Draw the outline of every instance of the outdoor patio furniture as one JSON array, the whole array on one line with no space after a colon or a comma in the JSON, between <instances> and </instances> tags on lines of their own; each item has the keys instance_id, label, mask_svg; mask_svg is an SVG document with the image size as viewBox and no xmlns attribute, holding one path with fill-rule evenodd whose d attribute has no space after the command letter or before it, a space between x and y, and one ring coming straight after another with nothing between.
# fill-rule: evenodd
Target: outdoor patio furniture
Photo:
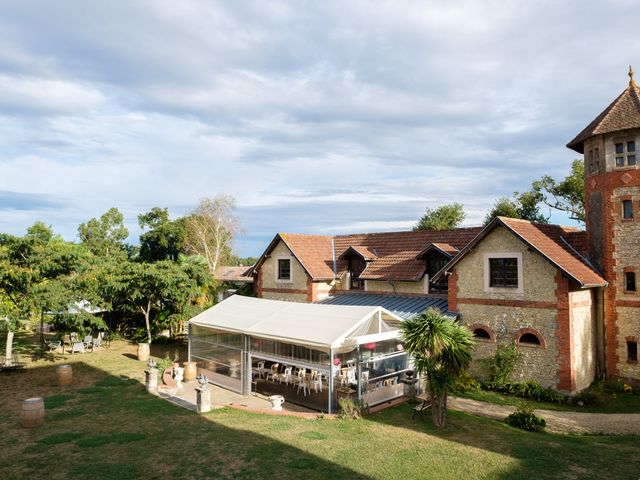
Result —
<instances>
[{"instance_id":1,"label":"outdoor patio furniture","mask_svg":"<svg viewBox=\"0 0 640 480\"><path fill-rule=\"evenodd\" d=\"M258 374L259 378L262 378L264 373L265 377L268 373L269 369L265 367L265 361L259 361L257 365L258 365L257 369L255 370Z\"/></svg>"},{"instance_id":2,"label":"outdoor patio furniture","mask_svg":"<svg viewBox=\"0 0 640 480\"><path fill-rule=\"evenodd\" d=\"M311 376L311 386L313 386L314 390L316 393L324 391L323 390L322 374L320 372L316 372L316 374Z\"/></svg>"},{"instance_id":3,"label":"outdoor patio furniture","mask_svg":"<svg viewBox=\"0 0 640 480\"><path fill-rule=\"evenodd\" d=\"M49 350L49 352L53 352L62 347L62 341L60 340L56 340L52 341L47 342L47 346Z\"/></svg>"},{"instance_id":4,"label":"outdoor patio furniture","mask_svg":"<svg viewBox=\"0 0 640 480\"><path fill-rule=\"evenodd\" d=\"M101 347L102 343L102 338L100 335L97 337L92 339L92 343L91 345L92 351L95 351L96 349Z\"/></svg>"},{"instance_id":5,"label":"outdoor patio furniture","mask_svg":"<svg viewBox=\"0 0 640 480\"><path fill-rule=\"evenodd\" d=\"M73 343L72 344L71 354L78 353L84 353L85 351L85 344L82 342L75 342Z\"/></svg>"},{"instance_id":6,"label":"outdoor patio furniture","mask_svg":"<svg viewBox=\"0 0 640 480\"><path fill-rule=\"evenodd\" d=\"M307 374L305 373L299 380L297 389L296 394L299 394L301 387L303 391L303 395L306 396L308 391L310 394L311 374Z\"/></svg>"},{"instance_id":7,"label":"outdoor patio furniture","mask_svg":"<svg viewBox=\"0 0 640 480\"><path fill-rule=\"evenodd\" d=\"M412 419L414 419L416 414L419 413L422 417L423 415L425 410L429 409L431 407L431 403L430 402L427 398L423 398L420 403L416 405L413 409Z\"/></svg>"},{"instance_id":8,"label":"outdoor patio furniture","mask_svg":"<svg viewBox=\"0 0 640 480\"><path fill-rule=\"evenodd\" d=\"M283 373L279 376L280 384L284 381L286 385L289 385L289 383L292 383L293 379L292 373L293 367L286 367Z\"/></svg>"},{"instance_id":9,"label":"outdoor patio furniture","mask_svg":"<svg viewBox=\"0 0 640 480\"><path fill-rule=\"evenodd\" d=\"M20 362L17 355L13 355L8 362L6 356L0 356L0 372L16 370L20 370L26 367L26 362Z\"/></svg>"},{"instance_id":10,"label":"outdoor patio furniture","mask_svg":"<svg viewBox=\"0 0 640 480\"><path fill-rule=\"evenodd\" d=\"M268 382L271 377L271 381L275 382L279 375L278 371L279 365L279 363L276 363L272 365L268 374L267 375L266 379Z\"/></svg>"}]
</instances>

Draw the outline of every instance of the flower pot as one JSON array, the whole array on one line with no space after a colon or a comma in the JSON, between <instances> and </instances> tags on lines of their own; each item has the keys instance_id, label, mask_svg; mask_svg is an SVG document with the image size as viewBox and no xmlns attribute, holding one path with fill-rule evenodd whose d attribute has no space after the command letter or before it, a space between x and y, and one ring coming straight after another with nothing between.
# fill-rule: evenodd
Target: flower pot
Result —
<instances>
[{"instance_id":1,"label":"flower pot","mask_svg":"<svg viewBox=\"0 0 640 480\"><path fill-rule=\"evenodd\" d=\"M195 380L197 375L197 367L196 362L183 362L184 370L184 381L187 382Z\"/></svg>"},{"instance_id":2,"label":"flower pot","mask_svg":"<svg viewBox=\"0 0 640 480\"><path fill-rule=\"evenodd\" d=\"M149 343L139 343L138 346L137 353L137 357L139 361L144 361L144 362L148 361L150 354L150 348Z\"/></svg>"}]
</instances>

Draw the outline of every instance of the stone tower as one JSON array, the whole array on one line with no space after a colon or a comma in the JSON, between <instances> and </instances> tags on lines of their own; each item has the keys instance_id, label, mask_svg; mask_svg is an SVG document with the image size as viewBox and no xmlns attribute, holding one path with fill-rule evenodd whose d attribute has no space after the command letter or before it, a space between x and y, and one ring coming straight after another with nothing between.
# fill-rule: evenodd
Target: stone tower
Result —
<instances>
[{"instance_id":1,"label":"stone tower","mask_svg":"<svg viewBox=\"0 0 640 480\"><path fill-rule=\"evenodd\" d=\"M584 155L586 228L590 260L609 283L603 295L606 373L611 376L640 380L640 367L638 363L638 341L640 337L640 278L636 279L636 275L640 275L640 90L633 79L633 71L630 66L628 87L599 115L566 146Z\"/></svg>"}]
</instances>

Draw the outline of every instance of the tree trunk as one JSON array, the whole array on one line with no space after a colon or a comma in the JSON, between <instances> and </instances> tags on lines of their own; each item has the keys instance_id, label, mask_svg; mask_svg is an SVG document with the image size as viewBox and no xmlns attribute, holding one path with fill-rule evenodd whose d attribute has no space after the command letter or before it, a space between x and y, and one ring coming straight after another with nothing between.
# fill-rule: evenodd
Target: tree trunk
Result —
<instances>
[{"instance_id":1,"label":"tree trunk","mask_svg":"<svg viewBox=\"0 0 640 480\"><path fill-rule=\"evenodd\" d=\"M5 366L10 366L12 361L12 347L14 335L14 331L10 329L7 330L7 335L5 351Z\"/></svg>"},{"instance_id":2,"label":"tree trunk","mask_svg":"<svg viewBox=\"0 0 640 480\"><path fill-rule=\"evenodd\" d=\"M146 310L141 307L141 309L144 315L145 319L145 323L147 334L148 339L148 343L150 344L152 339L151 337L150 324L150 318L151 302L148 302Z\"/></svg>"},{"instance_id":3,"label":"tree trunk","mask_svg":"<svg viewBox=\"0 0 640 480\"><path fill-rule=\"evenodd\" d=\"M437 395L433 395L432 393L431 397L432 405L431 404L432 412L432 419L435 426L439 428L444 428L446 425L446 418L447 398L447 394Z\"/></svg>"}]
</instances>

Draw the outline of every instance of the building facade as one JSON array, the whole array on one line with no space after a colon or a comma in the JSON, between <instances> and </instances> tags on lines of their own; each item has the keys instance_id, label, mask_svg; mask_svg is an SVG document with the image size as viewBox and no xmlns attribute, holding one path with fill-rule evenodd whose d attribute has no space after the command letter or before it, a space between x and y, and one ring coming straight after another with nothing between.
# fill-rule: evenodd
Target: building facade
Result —
<instances>
[{"instance_id":1,"label":"building facade","mask_svg":"<svg viewBox=\"0 0 640 480\"><path fill-rule=\"evenodd\" d=\"M381 233L329 236L278 233L248 275L252 276L257 297L298 302L327 302L350 304L369 295L378 299L390 297L431 299L445 314L454 315L474 332L477 342L473 372L480 376L488 374L481 359L492 357L500 344L515 343L523 355L513 380L536 380L542 385L573 393L588 387L596 377L612 376L639 381L638 342L640 335L640 295L635 277L640 265L640 154L635 151L640 141L640 92L631 75L629 85L619 97L566 146L584 155L586 230L498 217L487 226L442 231Z\"/></svg>"}]
</instances>

